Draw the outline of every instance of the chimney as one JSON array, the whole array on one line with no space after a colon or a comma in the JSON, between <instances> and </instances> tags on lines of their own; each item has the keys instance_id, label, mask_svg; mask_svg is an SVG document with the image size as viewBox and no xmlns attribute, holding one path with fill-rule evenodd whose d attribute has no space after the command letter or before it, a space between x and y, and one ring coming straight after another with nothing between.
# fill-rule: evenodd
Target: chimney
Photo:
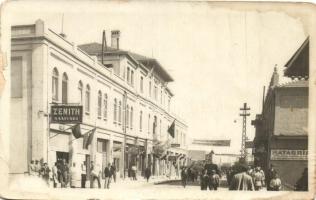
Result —
<instances>
[{"instance_id":1,"label":"chimney","mask_svg":"<svg viewBox=\"0 0 316 200\"><path fill-rule=\"evenodd\" d=\"M279 83L279 75L277 71L277 67L275 65L274 70L272 77L272 87L274 87L278 85Z\"/></svg>"},{"instance_id":2,"label":"chimney","mask_svg":"<svg viewBox=\"0 0 316 200\"><path fill-rule=\"evenodd\" d=\"M118 30L112 30L111 33L111 47L118 50L119 48L119 47L120 31Z\"/></svg>"}]
</instances>

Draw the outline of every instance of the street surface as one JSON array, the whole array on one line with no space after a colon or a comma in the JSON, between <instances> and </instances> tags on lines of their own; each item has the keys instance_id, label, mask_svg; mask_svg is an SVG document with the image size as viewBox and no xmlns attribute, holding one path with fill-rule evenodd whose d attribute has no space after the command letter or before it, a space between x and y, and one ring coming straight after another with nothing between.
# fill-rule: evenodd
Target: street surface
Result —
<instances>
[{"instance_id":1,"label":"street surface","mask_svg":"<svg viewBox=\"0 0 316 200\"><path fill-rule=\"evenodd\" d=\"M161 182L168 179L162 178L153 178L147 183L145 179L140 176L136 182L129 179L119 180L115 183L111 182L110 189L86 188L87 189L79 188L48 188L44 185L28 178L15 184L10 194L14 199L21 198L32 199L36 198L51 199L126 199L130 200L143 199L184 199L182 198L191 199L204 199L223 198L223 194L228 199L248 199L250 198L249 194L253 192L235 192L223 193L223 191L229 191L225 185L226 180L221 180L221 184L225 187L219 187L217 191L201 191L197 181L195 184L190 183L184 188L180 181L172 182L168 182L156 185L155 182ZM263 197L268 197L272 194L265 194L263 190L258 192ZM14 190L24 191L19 193L15 192Z\"/></svg>"}]
</instances>

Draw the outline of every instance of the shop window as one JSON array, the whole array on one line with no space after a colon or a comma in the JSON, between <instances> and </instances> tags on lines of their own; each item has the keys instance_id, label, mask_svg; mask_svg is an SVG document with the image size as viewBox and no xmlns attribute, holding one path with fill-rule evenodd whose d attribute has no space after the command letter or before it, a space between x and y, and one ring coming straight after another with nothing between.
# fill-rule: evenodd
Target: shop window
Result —
<instances>
[{"instance_id":1,"label":"shop window","mask_svg":"<svg viewBox=\"0 0 316 200\"><path fill-rule=\"evenodd\" d=\"M102 139L98 139L97 142L97 151L101 153L105 153L106 151L106 147L107 141Z\"/></svg>"}]
</instances>

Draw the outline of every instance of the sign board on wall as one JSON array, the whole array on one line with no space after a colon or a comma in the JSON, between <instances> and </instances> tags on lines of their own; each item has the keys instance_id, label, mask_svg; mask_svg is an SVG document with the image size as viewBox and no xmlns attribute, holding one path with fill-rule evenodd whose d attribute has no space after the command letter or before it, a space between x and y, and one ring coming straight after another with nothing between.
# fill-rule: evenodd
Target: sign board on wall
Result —
<instances>
[{"instance_id":1,"label":"sign board on wall","mask_svg":"<svg viewBox=\"0 0 316 200\"><path fill-rule=\"evenodd\" d=\"M307 160L308 158L308 150L297 150L279 149L272 149L271 152L271 160Z\"/></svg>"},{"instance_id":2,"label":"sign board on wall","mask_svg":"<svg viewBox=\"0 0 316 200\"><path fill-rule=\"evenodd\" d=\"M174 143L170 145L172 146L171 147L175 148L180 147L180 144Z\"/></svg>"},{"instance_id":3,"label":"sign board on wall","mask_svg":"<svg viewBox=\"0 0 316 200\"><path fill-rule=\"evenodd\" d=\"M51 113L50 115L51 123L58 123L62 124L69 123L82 123L82 106L77 106L59 105L53 105L55 106L51 106Z\"/></svg>"}]
</instances>

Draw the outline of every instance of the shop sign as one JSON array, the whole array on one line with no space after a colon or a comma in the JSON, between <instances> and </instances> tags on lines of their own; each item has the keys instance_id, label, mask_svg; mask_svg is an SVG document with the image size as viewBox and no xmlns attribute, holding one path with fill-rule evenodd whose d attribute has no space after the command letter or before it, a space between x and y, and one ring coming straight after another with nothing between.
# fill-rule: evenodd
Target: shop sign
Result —
<instances>
[{"instance_id":1,"label":"shop sign","mask_svg":"<svg viewBox=\"0 0 316 200\"><path fill-rule=\"evenodd\" d=\"M72 124L78 123L82 123L82 106L77 106L59 105L55 105L51 107L51 112L50 117L51 119L51 123L62 123L60 124L67 123L74 123Z\"/></svg>"},{"instance_id":2,"label":"shop sign","mask_svg":"<svg viewBox=\"0 0 316 200\"><path fill-rule=\"evenodd\" d=\"M297 150L279 149L272 149L271 152L271 160L307 160L308 158L308 150Z\"/></svg>"}]
</instances>

